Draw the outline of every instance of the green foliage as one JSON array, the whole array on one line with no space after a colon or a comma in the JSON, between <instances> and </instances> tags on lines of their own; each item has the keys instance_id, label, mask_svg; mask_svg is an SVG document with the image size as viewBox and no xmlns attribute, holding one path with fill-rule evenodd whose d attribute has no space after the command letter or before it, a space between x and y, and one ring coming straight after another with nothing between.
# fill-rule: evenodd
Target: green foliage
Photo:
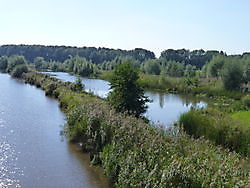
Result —
<instances>
[{"instance_id":1,"label":"green foliage","mask_svg":"<svg viewBox=\"0 0 250 188\"><path fill-rule=\"evenodd\" d=\"M35 68L36 70L40 70L45 68L44 65L45 63L46 65L46 62L43 57L36 57L34 60Z\"/></svg>"},{"instance_id":2,"label":"green foliage","mask_svg":"<svg viewBox=\"0 0 250 188\"><path fill-rule=\"evenodd\" d=\"M243 72L242 67L237 63L239 62L227 62L223 68L222 73L222 78L223 84L225 88L225 89L230 90L239 90L241 85L243 81Z\"/></svg>"},{"instance_id":3,"label":"green foliage","mask_svg":"<svg viewBox=\"0 0 250 188\"><path fill-rule=\"evenodd\" d=\"M161 67L161 74L166 76L173 77L180 77L184 76L185 66L183 63L181 63L174 61L167 61L163 59L158 60L160 61Z\"/></svg>"},{"instance_id":4,"label":"green foliage","mask_svg":"<svg viewBox=\"0 0 250 188\"><path fill-rule=\"evenodd\" d=\"M28 72L28 68L26 64L23 64L15 66L12 72L11 71L11 76L17 78L21 78L23 74L23 73L27 73Z\"/></svg>"},{"instance_id":5,"label":"green foliage","mask_svg":"<svg viewBox=\"0 0 250 188\"><path fill-rule=\"evenodd\" d=\"M113 70L118 66L126 62L130 62L132 63L134 67L138 67L140 66L140 62L132 57L133 56L119 56L117 57L111 61L106 61L99 65L98 68L102 70Z\"/></svg>"},{"instance_id":6,"label":"green foliage","mask_svg":"<svg viewBox=\"0 0 250 188\"><path fill-rule=\"evenodd\" d=\"M29 62L33 62L36 57L43 57L46 62L63 62L70 57L80 56L81 58L85 58L86 60L95 64L100 64L106 61L111 61L119 56L130 56L134 59L141 62L150 59L154 59L155 57L154 53L145 49L137 48L133 50L125 50L104 48L86 47L79 48L75 47L65 46L54 46L32 45L0 45L0 56L7 55L5 56L19 55L23 55Z\"/></svg>"},{"instance_id":7,"label":"green foliage","mask_svg":"<svg viewBox=\"0 0 250 188\"><path fill-rule=\"evenodd\" d=\"M143 68L143 72L145 72L147 74L159 75L161 71L160 66L160 65L157 60L148 60L145 62L144 63L142 70Z\"/></svg>"},{"instance_id":8,"label":"green foliage","mask_svg":"<svg viewBox=\"0 0 250 188\"><path fill-rule=\"evenodd\" d=\"M84 88L84 84L83 84L81 79L79 78L78 78L73 85L74 85L72 88L73 91L79 92L83 92Z\"/></svg>"},{"instance_id":9,"label":"green foliage","mask_svg":"<svg viewBox=\"0 0 250 188\"><path fill-rule=\"evenodd\" d=\"M250 111L240 111L233 113L231 116L232 118L241 122L248 127L250 127Z\"/></svg>"},{"instance_id":10,"label":"green foliage","mask_svg":"<svg viewBox=\"0 0 250 188\"><path fill-rule=\"evenodd\" d=\"M216 55L218 56L214 56L211 60L208 65L208 74L213 77L217 77L221 76L221 71L223 66L224 66L226 59L227 58L223 55Z\"/></svg>"},{"instance_id":11,"label":"green foliage","mask_svg":"<svg viewBox=\"0 0 250 188\"><path fill-rule=\"evenodd\" d=\"M184 131L188 134L193 136L194 138L198 138L203 136L218 145L222 145L222 146L231 150L231 151L235 151L244 155L250 155L250 126L245 126L241 123L239 121L235 121L225 114L213 109L208 109L204 110L192 110L180 116L180 124L184 126Z\"/></svg>"},{"instance_id":12,"label":"green foliage","mask_svg":"<svg viewBox=\"0 0 250 188\"><path fill-rule=\"evenodd\" d=\"M194 50L192 51L184 49L172 50L174 49L169 49L162 52L160 58L166 59L167 61L171 61L182 62L186 65L189 64L198 68L201 69L203 65L205 65L206 62L210 61L213 56L216 55L220 54L220 52L216 51L205 51L201 49L202 50ZM224 53L222 52L221 52L222 54Z\"/></svg>"},{"instance_id":13,"label":"green foliage","mask_svg":"<svg viewBox=\"0 0 250 188\"><path fill-rule=\"evenodd\" d=\"M47 85L45 89L45 94L48 96L53 96L53 97L57 98L59 94L56 89L57 89L57 84L53 83L51 83Z\"/></svg>"},{"instance_id":14,"label":"green foliage","mask_svg":"<svg viewBox=\"0 0 250 188\"><path fill-rule=\"evenodd\" d=\"M137 117L141 116L146 110L147 108L146 104L149 100L144 95L144 93L142 89L137 80L139 79L138 70L134 69L134 68L131 63L125 63L119 66L114 70L113 77L110 84L113 91L110 92L108 98L109 103L119 112L128 112L128 114L132 114L136 116Z\"/></svg>"},{"instance_id":15,"label":"green foliage","mask_svg":"<svg viewBox=\"0 0 250 188\"><path fill-rule=\"evenodd\" d=\"M243 104L249 108L250 108L250 95L247 95L243 97L242 100Z\"/></svg>"},{"instance_id":16,"label":"green foliage","mask_svg":"<svg viewBox=\"0 0 250 188\"><path fill-rule=\"evenodd\" d=\"M8 64L8 58L5 56L4 56L0 58L0 72L6 72L6 71Z\"/></svg>"},{"instance_id":17,"label":"green foliage","mask_svg":"<svg viewBox=\"0 0 250 188\"><path fill-rule=\"evenodd\" d=\"M89 76L96 73L96 66L90 62L89 62L84 58L82 58L78 56L65 60L64 65L66 72L71 72L78 75L83 76Z\"/></svg>"},{"instance_id":18,"label":"green foliage","mask_svg":"<svg viewBox=\"0 0 250 188\"><path fill-rule=\"evenodd\" d=\"M243 68L244 72L243 75L245 83L246 82L250 82L250 57L249 59L244 65L244 70Z\"/></svg>"},{"instance_id":19,"label":"green foliage","mask_svg":"<svg viewBox=\"0 0 250 188\"><path fill-rule=\"evenodd\" d=\"M185 77L195 77L196 73L196 67L189 64L189 65L186 66L185 71L184 73Z\"/></svg>"},{"instance_id":20,"label":"green foliage","mask_svg":"<svg viewBox=\"0 0 250 188\"><path fill-rule=\"evenodd\" d=\"M17 65L20 65L27 64L27 63L26 59L22 56L11 56L8 60L8 65L6 71L6 72L11 73Z\"/></svg>"}]
</instances>

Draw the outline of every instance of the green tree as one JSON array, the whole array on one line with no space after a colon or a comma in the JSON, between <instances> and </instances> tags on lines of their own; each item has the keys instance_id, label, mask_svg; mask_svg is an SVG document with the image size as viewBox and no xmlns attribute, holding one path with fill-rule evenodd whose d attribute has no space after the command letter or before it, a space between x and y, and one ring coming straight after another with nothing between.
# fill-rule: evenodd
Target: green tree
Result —
<instances>
[{"instance_id":1,"label":"green tree","mask_svg":"<svg viewBox=\"0 0 250 188\"><path fill-rule=\"evenodd\" d=\"M244 81L243 76L243 70L241 64L238 63L240 62L234 61L228 61L230 62L226 62L222 70L222 78L223 84L225 88L225 89L230 90L239 90L242 82Z\"/></svg>"},{"instance_id":2,"label":"green tree","mask_svg":"<svg viewBox=\"0 0 250 188\"><path fill-rule=\"evenodd\" d=\"M221 70L224 64L225 64L226 58L224 55L216 55L218 56L214 56L208 64L208 74L213 77L217 77L221 76Z\"/></svg>"},{"instance_id":3,"label":"green tree","mask_svg":"<svg viewBox=\"0 0 250 188\"><path fill-rule=\"evenodd\" d=\"M138 81L139 77L138 70L133 67L131 63L128 62L118 66L114 71L111 82L111 89L114 89L110 93L108 97L109 102L117 111L122 112L127 112L136 116L137 117L139 117L146 111L147 107L146 102L149 102L148 98L145 96L142 88L139 84Z\"/></svg>"},{"instance_id":4,"label":"green tree","mask_svg":"<svg viewBox=\"0 0 250 188\"><path fill-rule=\"evenodd\" d=\"M187 77L194 77L196 73L196 67L189 64L186 66L186 67L184 75Z\"/></svg>"},{"instance_id":5,"label":"green tree","mask_svg":"<svg viewBox=\"0 0 250 188\"><path fill-rule=\"evenodd\" d=\"M6 72L11 73L17 65L27 64L27 63L26 59L22 56L12 56L9 58L8 65L6 71Z\"/></svg>"},{"instance_id":6,"label":"green tree","mask_svg":"<svg viewBox=\"0 0 250 188\"><path fill-rule=\"evenodd\" d=\"M43 57L36 57L34 60L34 62L36 70L38 70L42 69L43 64L45 64L46 63Z\"/></svg>"},{"instance_id":7,"label":"green tree","mask_svg":"<svg viewBox=\"0 0 250 188\"><path fill-rule=\"evenodd\" d=\"M161 72L159 63L156 61L158 60L152 59L148 60L144 63L144 64L143 68L144 72L148 74L159 75L160 73Z\"/></svg>"},{"instance_id":8,"label":"green tree","mask_svg":"<svg viewBox=\"0 0 250 188\"><path fill-rule=\"evenodd\" d=\"M0 58L0 72L6 72L6 71L8 64L8 58L5 56L4 56Z\"/></svg>"},{"instance_id":9,"label":"green tree","mask_svg":"<svg viewBox=\"0 0 250 188\"><path fill-rule=\"evenodd\" d=\"M247 62L244 68L244 73L243 74L245 83L246 82L250 82L250 62Z\"/></svg>"}]
</instances>

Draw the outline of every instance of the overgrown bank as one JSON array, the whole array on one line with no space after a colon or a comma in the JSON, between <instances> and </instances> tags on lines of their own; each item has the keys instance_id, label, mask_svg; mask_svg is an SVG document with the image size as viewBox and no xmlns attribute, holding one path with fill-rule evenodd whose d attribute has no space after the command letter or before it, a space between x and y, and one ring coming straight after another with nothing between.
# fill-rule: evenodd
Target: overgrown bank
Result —
<instances>
[{"instance_id":1,"label":"overgrown bank","mask_svg":"<svg viewBox=\"0 0 250 188\"><path fill-rule=\"evenodd\" d=\"M107 175L110 177L117 187L224 187L243 187L250 183L249 174L249 169L245 167L249 164L237 154L225 151L221 148L213 145L202 138L195 140L182 133L178 136L173 136L169 135L161 129L153 127L136 118L117 113L108 106L106 102L88 94L78 92L74 84L60 82L56 79L45 75L32 72L23 75L23 79L28 83L38 86L45 90L46 94L58 98L61 106L67 117L67 123L65 131L72 141L78 142L82 143L82 150L90 152L92 162L103 166Z\"/></svg>"}]
</instances>

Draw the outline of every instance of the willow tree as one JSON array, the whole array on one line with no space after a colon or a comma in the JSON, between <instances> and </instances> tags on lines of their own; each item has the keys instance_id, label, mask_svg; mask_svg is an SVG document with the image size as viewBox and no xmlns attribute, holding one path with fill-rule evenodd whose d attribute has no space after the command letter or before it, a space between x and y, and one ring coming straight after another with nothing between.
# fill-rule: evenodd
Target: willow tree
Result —
<instances>
[{"instance_id":1,"label":"willow tree","mask_svg":"<svg viewBox=\"0 0 250 188\"><path fill-rule=\"evenodd\" d=\"M134 116L139 117L146 111L147 107L146 103L150 100L144 95L144 92L141 86L138 82L139 76L138 69L135 69L133 65L131 63L127 62L118 66L114 71L111 81L110 85L112 90L109 95L108 98L109 103L119 112L126 112L129 114L136 115Z\"/></svg>"}]
</instances>

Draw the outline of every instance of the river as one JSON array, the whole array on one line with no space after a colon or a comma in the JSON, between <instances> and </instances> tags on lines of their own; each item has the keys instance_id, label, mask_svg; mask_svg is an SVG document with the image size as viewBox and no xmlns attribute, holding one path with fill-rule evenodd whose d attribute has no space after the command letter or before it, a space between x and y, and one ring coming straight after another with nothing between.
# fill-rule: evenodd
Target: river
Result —
<instances>
[{"instance_id":1,"label":"river","mask_svg":"<svg viewBox=\"0 0 250 188\"><path fill-rule=\"evenodd\" d=\"M206 103L196 98L179 95L160 92L146 91L144 95L148 96L151 102L147 104L148 106L147 112L144 114L151 122L155 124L162 125L167 128L171 126L178 120L180 115L185 112L189 111L192 106L198 108L206 107L207 105ZM100 79L80 78L85 86L85 91L90 92L105 99L110 91L109 88L109 82ZM75 82L77 78L76 76L61 72L49 72L47 73L63 81Z\"/></svg>"},{"instance_id":2,"label":"river","mask_svg":"<svg viewBox=\"0 0 250 188\"><path fill-rule=\"evenodd\" d=\"M65 115L60 111L58 101L45 96L43 91L35 87L13 79L8 74L0 74L0 188L10 187L17 188L21 187L26 188L68 188L72 187L77 188L110 187L108 180L104 175L102 169L98 167L91 167L87 153L83 154L77 146L69 143L66 139L59 135L65 122Z\"/></svg>"}]
</instances>

